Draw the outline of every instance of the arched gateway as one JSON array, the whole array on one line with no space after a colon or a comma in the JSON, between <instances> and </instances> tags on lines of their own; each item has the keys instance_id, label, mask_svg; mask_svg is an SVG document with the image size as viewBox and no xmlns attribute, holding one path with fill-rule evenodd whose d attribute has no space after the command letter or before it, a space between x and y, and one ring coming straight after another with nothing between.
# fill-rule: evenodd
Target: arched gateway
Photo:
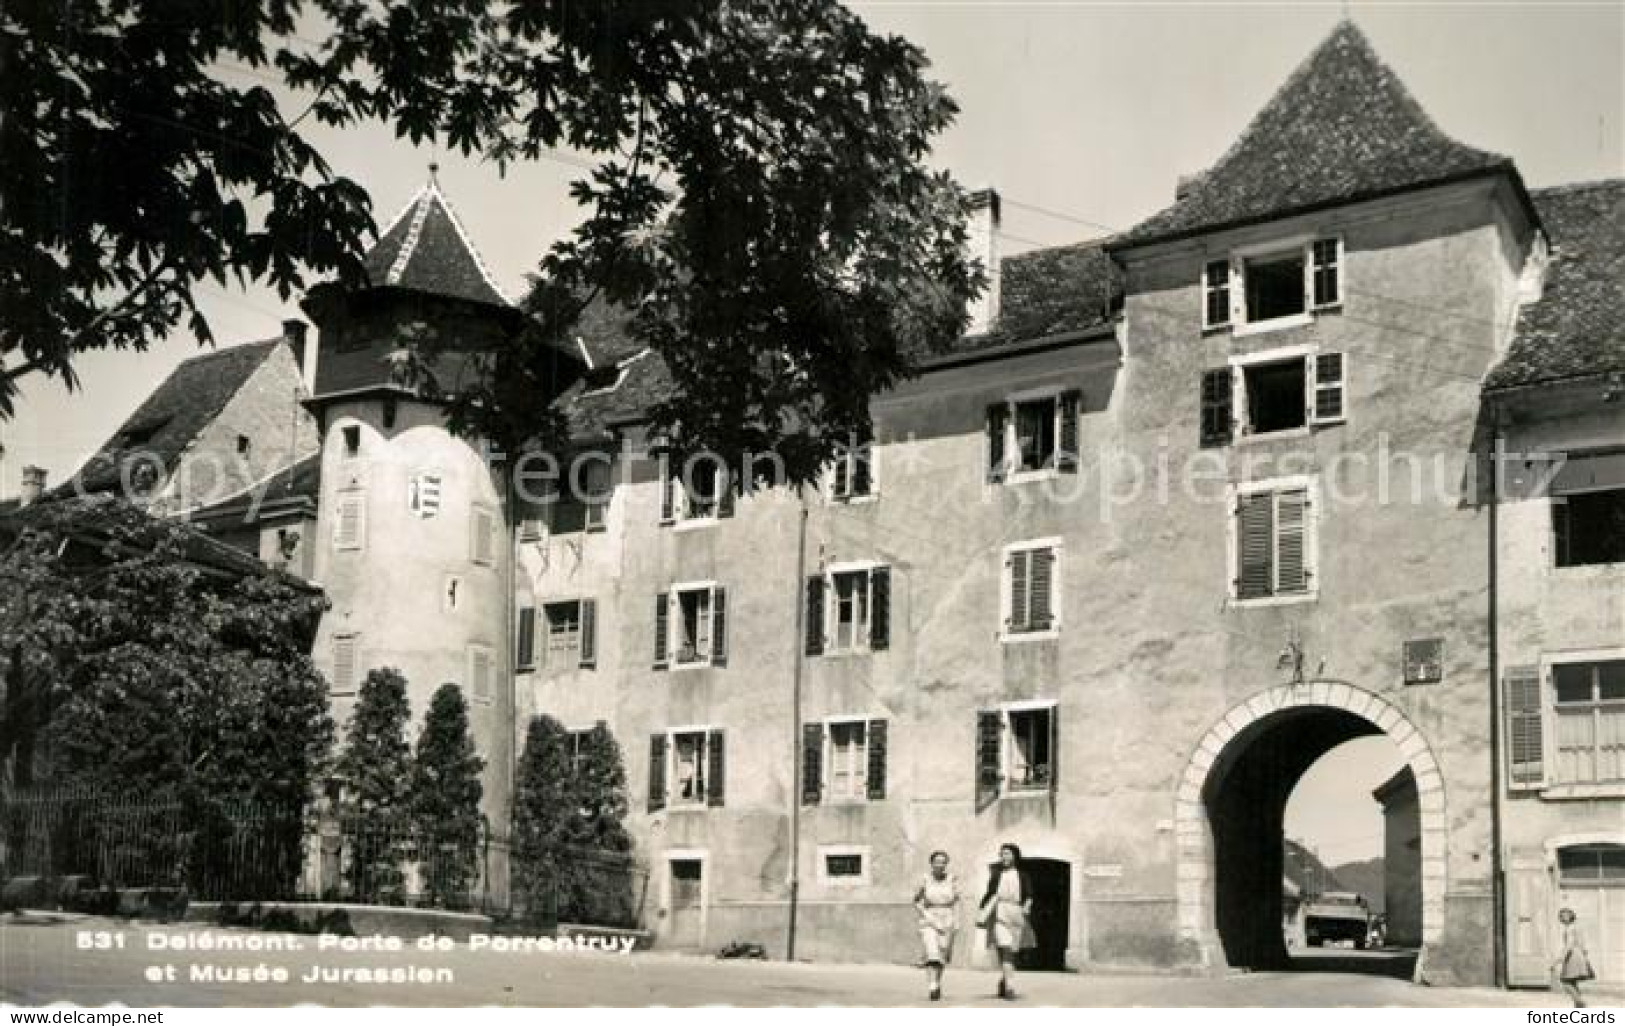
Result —
<instances>
[{"instance_id":1,"label":"arched gateway","mask_svg":"<svg viewBox=\"0 0 1625 1026\"><path fill-rule=\"evenodd\" d=\"M1323 681L1274 687L1235 706L1211 728L1195 748L1177 790L1175 805L1178 927L1182 941L1196 944L1203 964L1267 968L1285 965L1287 956L1281 930L1282 824L1286 802L1304 771L1330 749L1356 737L1383 733L1396 745L1415 776L1420 814L1422 938L1424 948L1441 937L1446 886L1446 806L1442 775L1425 738L1405 716L1377 695L1346 683Z\"/></svg>"}]
</instances>

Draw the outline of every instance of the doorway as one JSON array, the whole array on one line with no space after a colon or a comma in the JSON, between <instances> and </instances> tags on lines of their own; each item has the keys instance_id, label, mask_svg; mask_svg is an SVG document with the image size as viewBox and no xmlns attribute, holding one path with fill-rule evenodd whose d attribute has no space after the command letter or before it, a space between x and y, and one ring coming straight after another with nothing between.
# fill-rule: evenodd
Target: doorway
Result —
<instances>
[{"instance_id":1,"label":"doorway","mask_svg":"<svg viewBox=\"0 0 1625 1026\"><path fill-rule=\"evenodd\" d=\"M1025 971L1065 971L1071 906L1071 864L1065 860L1039 857L1024 857L1021 864L1030 886L1033 911L1029 919L1034 935L1035 947L1018 952L1016 961L1017 969ZM989 864L989 873L998 866L997 862Z\"/></svg>"}]
</instances>

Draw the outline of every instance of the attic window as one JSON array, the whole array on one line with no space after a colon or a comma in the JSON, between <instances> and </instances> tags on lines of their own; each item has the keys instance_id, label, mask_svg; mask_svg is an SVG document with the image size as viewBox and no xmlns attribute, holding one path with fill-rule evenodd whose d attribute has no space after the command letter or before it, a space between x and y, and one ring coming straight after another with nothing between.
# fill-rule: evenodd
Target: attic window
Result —
<instances>
[{"instance_id":1,"label":"attic window","mask_svg":"<svg viewBox=\"0 0 1625 1026\"><path fill-rule=\"evenodd\" d=\"M1228 260L1212 260L1202 266L1202 322L1204 329L1224 327L1281 327L1305 323L1314 312L1337 307L1342 301L1343 248L1341 239L1334 236L1247 249L1232 253Z\"/></svg>"},{"instance_id":2,"label":"attic window","mask_svg":"<svg viewBox=\"0 0 1625 1026\"><path fill-rule=\"evenodd\" d=\"M360 447L360 427L356 425L342 427L343 449L345 457L354 457L359 455Z\"/></svg>"}]
</instances>

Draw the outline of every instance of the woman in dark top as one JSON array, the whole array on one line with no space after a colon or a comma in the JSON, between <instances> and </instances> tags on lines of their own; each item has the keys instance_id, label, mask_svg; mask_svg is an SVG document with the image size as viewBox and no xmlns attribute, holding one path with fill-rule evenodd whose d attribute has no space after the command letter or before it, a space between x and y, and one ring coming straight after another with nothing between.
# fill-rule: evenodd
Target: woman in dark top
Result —
<instances>
[{"instance_id":1,"label":"woman in dark top","mask_svg":"<svg viewBox=\"0 0 1625 1026\"><path fill-rule=\"evenodd\" d=\"M997 949L1001 971L1001 976L997 993L1000 998L1015 999L1013 984L1015 952L1036 946L1029 921L1032 904L1030 881L1021 867L1021 851L1016 845L1006 843L999 848L1000 863L992 870L987 889L981 902L978 921L988 931L990 944Z\"/></svg>"}]
</instances>

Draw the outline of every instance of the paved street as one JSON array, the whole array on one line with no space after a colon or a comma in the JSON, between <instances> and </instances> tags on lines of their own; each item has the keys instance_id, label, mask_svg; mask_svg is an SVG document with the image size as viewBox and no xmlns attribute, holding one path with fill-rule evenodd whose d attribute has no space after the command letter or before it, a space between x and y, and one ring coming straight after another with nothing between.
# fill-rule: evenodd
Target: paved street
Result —
<instances>
[{"instance_id":1,"label":"paved street","mask_svg":"<svg viewBox=\"0 0 1625 1026\"><path fill-rule=\"evenodd\" d=\"M473 951L461 944L448 951L418 951L410 940L399 953L318 951L315 937L40 915L0 917L0 998L25 1005L67 1000L85 1006L117 1001L136 1006L278 1006L309 1001L331 1006L400 1005L458 1006L488 1004L521 1006L640 1005L922 1005L922 973L905 967L732 962L662 954L632 955ZM1021 1004L1093 1006L1279 1006L1370 1005L1548 1007L1563 1004L1551 993L1429 988L1382 976L1327 971L1239 975L1222 978L1029 974L1020 979ZM428 974L451 974L450 983L298 982L313 969L417 968ZM944 1004L993 1007L994 974L986 971L957 970L948 974ZM163 942L300 945L301 951L151 950ZM215 975L284 969L290 982L188 982L192 974ZM98 930L107 950L81 950L80 937L96 940ZM162 976L173 965L175 981L147 982L149 969Z\"/></svg>"}]
</instances>

